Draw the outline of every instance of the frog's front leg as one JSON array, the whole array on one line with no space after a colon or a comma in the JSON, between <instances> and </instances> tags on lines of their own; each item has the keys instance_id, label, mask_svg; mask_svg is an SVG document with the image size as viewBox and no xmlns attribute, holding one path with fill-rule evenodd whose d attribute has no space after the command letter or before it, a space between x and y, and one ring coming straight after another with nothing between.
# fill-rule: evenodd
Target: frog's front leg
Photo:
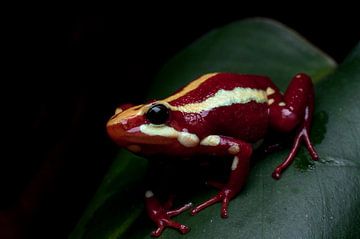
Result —
<instances>
[{"instance_id":1,"label":"frog's front leg","mask_svg":"<svg viewBox=\"0 0 360 239\"><path fill-rule=\"evenodd\" d=\"M154 237L160 236L163 231L166 227L170 227L174 228L178 230L183 234L187 233L190 229L190 228L175 221L171 220L171 217L175 216L185 211L190 208L191 208L192 204L190 203L186 204L178 209L170 210L172 206L173 202L173 196L170 196L169 200L165 204L161 205L154 195L152 191L148 190L145 194L145 201L146 205L147 213L151 220L155 222L158 228L150 234Z\"/></svg>"},{"instance_id":2,"label":"frog's front leg","mask_svg":"<svg viewBox=\"0 0 360 239\"><path fill-rule=\"evenodd\" d=\"M223 187L217 195L202 203L194 208L191 212L192 215L194 215L200 211L213 204L218 202L222 203L221 211L221 215L224 219L228 217L228 208L229 202L242 188L245 183L247 177L249 172L249 160L251 156L252 152L252 145L243 141L229 137L212 135L203 139L200 144L201 150L202 152L210 155L223 156L233 156L233 161L232 163L230 176L227 183Z\"/></svg>"}]
</instances>

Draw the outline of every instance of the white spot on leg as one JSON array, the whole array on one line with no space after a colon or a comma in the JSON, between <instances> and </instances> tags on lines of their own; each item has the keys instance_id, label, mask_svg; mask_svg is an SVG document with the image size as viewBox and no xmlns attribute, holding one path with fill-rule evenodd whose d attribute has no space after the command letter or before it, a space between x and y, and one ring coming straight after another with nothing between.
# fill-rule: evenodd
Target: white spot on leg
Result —
<instances>
[{"instance_id":1,"label":"white spot on leg","mask_svg":"<svg viewBox=\"0 0 360 239\"><path fill-rule=\"evenodd\" d=\"M146 198L150 198L154 196L153 192L149 190L145 192L145 196Z\"/></svg>"},{"instance_id":2,"label":"white spot on leg","mask_svg":"<svg viewBox=\"0 0 360 239\"><path fill-rule=\"evenodd\" d=\"M234 170L232 171L236 170L238 165L239 159L237 156L235 156L232 163L231 170Z\"/></svg>"},{"instance_id":3,"label":"white spot on leg","mask_svg":"<svg viewBox=\"0 0 360 239\"><path fill-rule=\"evenodd\" d=\"M275 93L275 90L270 87L267 87L266 92L267 96L271 95Z\"/></svg>"},{"instance_id":4,"label":"white spot on leg","mask_svg":"<svg viewBox=\"0 0 360 239\"><path fill-rule=\"evenodd\" d=\"M200 142L200 145L207 146L216 146L220 144L220 137L217 135L210 135L206 137Z\"/></svg>"},{"instance_id":5,"label":"white spot on leg","mask_svg":"<svg viewBox=\"0 0 360 239\"><path fill-rule=\"evenodd\" d=\"M285 102L281 102L277 105L281 106L285 106L286 105Z\"/></svg>"},{"instance_id":6,"label":"white spot on leg","mask_svg":"<svg viewBox=\"0 0 360 239\"><path fill-rule=\"evenodd\" d=\"M239 146L236 144L233 145L228 148L228 151L229 153L234 155L238 153L240 150Z\"/></svg>"}]
</instances>

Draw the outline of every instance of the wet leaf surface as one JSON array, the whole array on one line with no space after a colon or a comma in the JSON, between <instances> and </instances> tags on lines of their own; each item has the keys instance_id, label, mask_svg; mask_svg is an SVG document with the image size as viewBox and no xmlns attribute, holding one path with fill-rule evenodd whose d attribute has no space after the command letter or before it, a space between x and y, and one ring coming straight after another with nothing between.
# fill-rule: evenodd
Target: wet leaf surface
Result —
<instances>
[{"instance_id":1,"label":"wet leaf surface","mask_svg":"<svg viewBox=\"0 0 360 239\"><path fill-rule=\"evenodd\" d=\"M285 172L280 180L276 181L271 178L272 170L287 156L288 148L272 154L254 164L244 190L230 203L229 218L225 220L220 218L220 205L214 205L193 217L186 213L176 217L178 221L191 227L191 232L186 235L180 235L177 231L166 229L161 238L353 238L360 237L360 177L360 109L357 98L360 91L360 44L332 75L337 65L328 57L291 30L276 22L266 19L249 19L233 23L212 31L182 51L166 64L155 80L148 96L159 98L166 96L184 84L205 73L223 71L269 75L283 91L293 75L299 72L305 72L311 75L316 83L316 110L312 132L312 136L321 159L318 163L310 161L305 150L300 152L294 164ZM70 238L148 238L155 225L146 217L143 208L143 193L145 177L148 161L121 150L99 189ZM179 201L199 203L216 193L214 189L200 188L181 196Z\"/></svg>"}]
</instances>

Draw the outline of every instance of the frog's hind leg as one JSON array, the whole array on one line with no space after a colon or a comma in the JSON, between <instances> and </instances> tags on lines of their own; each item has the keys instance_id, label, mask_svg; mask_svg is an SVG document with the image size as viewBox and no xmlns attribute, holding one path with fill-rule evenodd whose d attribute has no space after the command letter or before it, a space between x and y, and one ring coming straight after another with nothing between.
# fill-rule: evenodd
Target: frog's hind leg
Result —
<instances>
[{"instance_id":1,"label":"frog's hind leg","mask_svg":"<svg viewBox=\"0 0 360 239\"><path fill-rule=\"evenodd\" d=\"M304 74L297 74L292 80L281 101L277 100L270 103L270 124L272 128L281 132L290 132L297 128L297 132L290 152L286 158L274 171L272 175L274 179L279 179L283 170L287 168L293 161L302 141L304 142L309 153L313 160L317 160L319 157L310 140L310 130L314 108L314 89L310 77Z\"/></svg>"}]
</instances>

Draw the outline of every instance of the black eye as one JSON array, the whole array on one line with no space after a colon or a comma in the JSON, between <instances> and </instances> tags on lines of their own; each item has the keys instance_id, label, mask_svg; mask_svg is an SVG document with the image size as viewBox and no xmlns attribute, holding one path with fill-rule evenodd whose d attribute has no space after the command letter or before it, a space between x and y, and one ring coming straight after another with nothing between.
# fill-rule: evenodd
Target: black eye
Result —
<instances>
[{"instance_id":1,"label":"black eye","mask_svg":"<svg viewBox=\"0 0 360 239\"><path fill-rule=\"evenodd\" d=\"M161 104L158 104L151 107L146 114L147 119L153 124L157 124L157 125L165 123L168 120L169 116L169 111L167 107Z\"/></svg>"}]
</instances>

